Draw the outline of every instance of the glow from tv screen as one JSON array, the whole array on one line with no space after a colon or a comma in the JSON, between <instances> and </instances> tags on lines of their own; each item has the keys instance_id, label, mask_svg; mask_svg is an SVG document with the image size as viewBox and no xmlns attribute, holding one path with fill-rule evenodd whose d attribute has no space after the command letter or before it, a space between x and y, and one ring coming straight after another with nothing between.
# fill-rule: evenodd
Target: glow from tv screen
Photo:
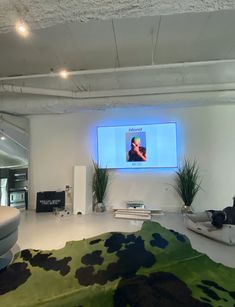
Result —
<instances>
[{"instance_id":1,"label":"glow from tv screen","mask_svg":"<svg viewBox=\"0 0 235 307\"><path fill-rule=\"evenodd\" d=\"M100 167L113 169L111 168L173 168L177 167L177 144L176 123L165 123L161 124L137 125L106 127L98 127L98 162Z\"/></svg>"}]
</instances>

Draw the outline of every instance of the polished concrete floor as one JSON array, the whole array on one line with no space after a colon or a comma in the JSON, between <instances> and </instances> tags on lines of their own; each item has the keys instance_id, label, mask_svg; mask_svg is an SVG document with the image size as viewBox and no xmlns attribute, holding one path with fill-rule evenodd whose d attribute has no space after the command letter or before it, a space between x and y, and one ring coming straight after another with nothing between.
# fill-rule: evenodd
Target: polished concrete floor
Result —
<instances>
[{"instance_id":1,"label":"polished concrete floor","mask_svg":"<svg viewBox=\"0 0 235 307\"><path fill-rule=\"evenodd\" d=\"M21 220L19 230L19 236L17 244L14 248L14 252L28 248L49 250L47 249L58 249L63 247L67 241L78 240L91 237L96 236L102 233L113 231L132 232L139 230L141 228L142 222L137 220L115 219L111 212L99 213L95 213L83 216L81 215L71 215L63 218L56 216L52 213L35 213L35 211L23 211L21 214ZM193 248L208 255L212 259L216 262L221 263L227 266L235 267L235 246L229 246L212 240L195 233L187 229L186 228L183 223L183 218L181 214L168 213L161 216L156 216L153 220L158 222L162 225L167 228L173 229L188 236L191 242Z\"/></svg>"}]
</instances>

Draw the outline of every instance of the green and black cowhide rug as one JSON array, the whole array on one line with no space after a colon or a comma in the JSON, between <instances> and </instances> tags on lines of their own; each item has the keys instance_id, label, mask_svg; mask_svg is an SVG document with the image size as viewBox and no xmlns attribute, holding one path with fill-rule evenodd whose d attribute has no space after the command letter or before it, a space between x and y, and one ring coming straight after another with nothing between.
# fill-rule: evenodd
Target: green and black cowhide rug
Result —
<instances>
[{"instance_id":1,"label":"green and black cowhide rug","mask_svg":"<svg viewBox=\"0 0 235 307\"><path fill-rule=\"evenodd\" d=\"M184 236L172 230L167 229L154 222L145 222L141 230L135 233L107 233L91 239L68 242L63 249L50 251L28 250L22 251L20 257L11 265L0 272L0 306L53 306L60 307L65 306L118 307L131 306L135 307L176 306L182 307L227 306L235 306L235 270L216 263L203 254L193 250L188 239Z\"/></svg>"}]
</instances>

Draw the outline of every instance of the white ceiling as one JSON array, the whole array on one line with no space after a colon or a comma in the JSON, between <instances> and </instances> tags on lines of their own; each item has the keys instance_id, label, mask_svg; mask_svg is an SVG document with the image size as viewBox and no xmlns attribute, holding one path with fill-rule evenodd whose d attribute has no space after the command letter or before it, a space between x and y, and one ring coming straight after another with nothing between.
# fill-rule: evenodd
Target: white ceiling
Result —
<instances>
[{"instance_id":1,"label":"white ceiling","mask_svg":"<svg viewBox=\"0 0 235 307\"><path fill-rule=\"evenodd\" d=\"M76 112L82 109L88 109L135 105L150 105L177 102L199 102L206 101L210 103L234 102L235 78L235 40L234 36L235 16L235 10L179 14L113 19L108 20L109 16L106 9L103 21L78 22L80 21L65 22L70 19L64 15L65 23L46 28L38 23L38 27L43 29L32 30L29 37L24 39L20 37L5 24L5 33L0 34L0 111L21 114L35 114ZM197 10L212 10L212 3L218 7L218 3L232 7L235 1L190 1L196 5L200 3L206 5ZM67 80L62 80L57 73L63 67L72 72ZM43 1L39 3L35 1L38 5L38 14L43 9L48 9L47 5L43 6ZM162 1L166 7L173 1ZM99 9L95 6L91 12L95 13ZM160 1L147 2L147 6ZM52 23L58 23L55 18L53 14ZM122 12L128 12L128 5ZM0 0L0 9L4 2ZM188 2L182 0L180 4ZM137 16L139 5L136 9ZM169 13L172 7L169 5ZM99 0L93 3L98 4Z\"/></svg>"}]
</instances>

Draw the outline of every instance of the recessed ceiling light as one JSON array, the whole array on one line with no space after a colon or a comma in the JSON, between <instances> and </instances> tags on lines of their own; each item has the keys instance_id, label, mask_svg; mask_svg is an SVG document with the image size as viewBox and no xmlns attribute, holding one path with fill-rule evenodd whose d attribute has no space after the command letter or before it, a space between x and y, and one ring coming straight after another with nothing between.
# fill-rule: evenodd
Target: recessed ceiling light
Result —
<instances>
[{"instance_id":1,"label":"recessed ceiling light","mask_svg":"<svg viewBox=\"0 0 235 307\"><path fill-rule=\"evenodd\" d=\"M1 136L0 139L2 140L6 140L6 137L5 136Z\"/></svg>"},{"instance_id":2,"label":"recessed ceiling light","mask_svg":"<svg viewBox=\"0 0 235 307\"><path fill-rule=\"evenodd\" d=\"M61 70L60 73L59 73L61 77L65 79L68 78L68 72L65 70Z\"/></svg>"},{"instance_id":3,"label":"recessed ceiling light","mask_svg":"<svg viewBox=\"0 0 235 307\"><path fill-rule=\"evenodd\" d=\"M16 24L16 30L18 33L19 34L24 37L27 37L29 35L29 31L27 25L25 23L19 22Z\"/></svg>"},{"instance_id":4,"label":"recessed ceiling light","mask_svg":"<svg viewBox=\"0 0 235 307\"><path fill-rule=\"evenodd\" d=\"M18 31L22 33L23 33L27 30L26 29L24 25L20 25L18 28Z\"/></svg>"}]
</instances>

